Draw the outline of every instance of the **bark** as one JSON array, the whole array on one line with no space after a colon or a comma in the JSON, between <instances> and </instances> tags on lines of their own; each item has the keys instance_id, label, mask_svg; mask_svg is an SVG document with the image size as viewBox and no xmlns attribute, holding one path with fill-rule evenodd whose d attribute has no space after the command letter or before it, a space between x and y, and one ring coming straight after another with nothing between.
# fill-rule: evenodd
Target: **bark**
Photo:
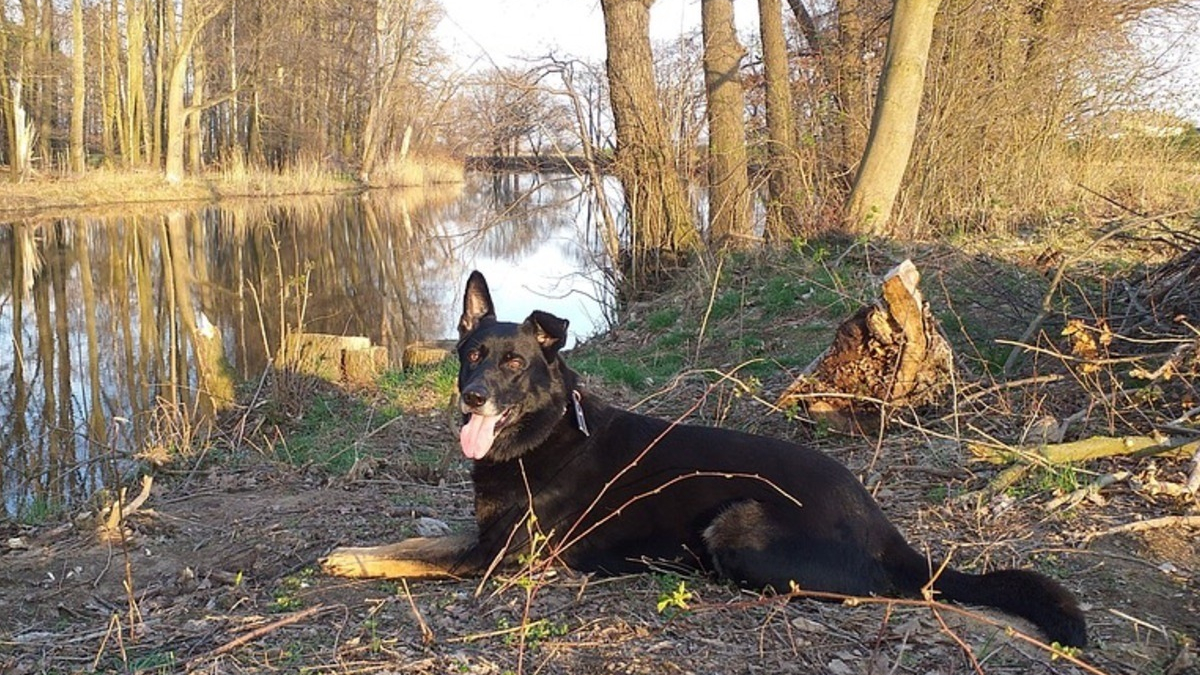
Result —
<instances>
[{"instance_id":1,"label":"bark","mask_svg":"<svg viewBox=\"0 0 1200 675\"><path fill-rule=\"evenodd\" d=\"M86 92L85 82L84 39L82 0L72 0L72 100L69 147L71 172L81 173L85 170L84 121Z\"/></svg>"},{"instance_id":2,"label":"bark","mask_svg":"<svg viewBox=\"0 0 1200 675\"><path fill-rule=\"evenodd\" d=\"M167 132L165 164L164 176L169 183L177 183L181 180L184 172L185 122L187 111L184 98L189 61L195 44L198 37L205 27L216 15L220 8L219 3L213 3L202 9L203 13L197 15L189 3L185 3L183 13L183 32L173 58L166 94L167 102L166 124Z\"/></svg>"},{"instance_id":3,"label":"bark","mask_svg":"<svg viewBox=\"0 0 1200 675\"><path fill-rule=\"evenodd\" d=\"M745 99L740 77L740 64L745 52L735 35L732 0L703 0L701 10L704 41L704 64L709 134L708 144L709 210L709 241L714 248L743 248L750 244L753 236L751 216L751 199L747 163L744 119Z\"/></svg>"},{"instance_id":4,"label":"bark","mask_svg":"<svg viewBox=\"0 0 1200 675\"><path fill-rule=\"evenodd\" d=\"M862 0L837 0L837 44L835 86L839 115L841 143L839 162L844 170L851 171L861 157L866 144L868 115L867 74L863 61L866 36L865 22L863 14L866 10Z\"/></svg>"},{"instance_id":5,"label":"bark","mask_svg":"<svg viewBox=\"0 0 1200 675\"><path fill-rule=\"evenodd\" d=\"M103 123L102 140L106 161L111 162L115 160L123 146L123 140L126 136L124 118L120 109L120 94L121 74L118 18L119 10L118 6L119 0L111 0L105 23L105 33L101 43L104 49L102 74L104 78L102 104L102 117Z\"/></svg>"},{"instance_id":6,"label":"bark","mask_svg":"<svg viewBox=\"0 0 1200 675\"><path fill-rule=\"evenodd\" d=\"M207 74L207 64L203 44L198 43L193 50L193 84L191 105L188 111L186 119L187 139L187 160L188 168L193 174L197 174L202 170L203 162L203 145L204 93Z\"/></svg>"},{"instance_id":7,"label":"bark","mask_svg":"<svg viewBox=\"0 0 1200 675\"><path fill-rule=\"evenodd\" d=\"M934 22L940 0L897 0L894 8L879 88L866 149L847 206L846 223L850 230L885 235L914 143Z\"/></svg>"},{"instance_id":8,"label":"bark","mask_svg":"<svg viewBox=\"0 0 1200 675\"><path fill-rule=\"evenodd\" d=\"M952 383L953 367L952 352L918 287L919 275L914 265L906 260L885 275L879 301L863 309L839 326L832 345L812 363L779 399L779 406L801 405L816 420L842 431L872 433L886 423L887 408L904 407L915 408L937 402Z\"/></svg>"},{"instance_id":9,"label":"bark","mask_svg":"<svg viewBox=\"0 0 1200 675\"><path fill-rule=\"evenodd\" d=\"M768 140L767 153L768 193L766 234L768 239L782 240L802 232L803 187L801 163L795 147L792 100L787 51L784 35L780 0L759 0L760 36L763 48L763 63ZM803 9L798 0L792 0L795 5Z\"/></svg>"},{"instance_id":10,"label":"bark","mask_svg":"<svg viewBox=\"0 0 1200 675\"><path fill-rule=\"evenodd\" d=\"M691 220L690 208L675 162L675 153L670 144L658 98L649 39L649 2L645 0L601 0L605 23L607 58L606 64L617 142L615 171L624 188L626 204L632 223L631 279L636 283L668 268L699 247L699 236Z\"/></svg>"},{"instance_id":11,"label":"bark","mask_svg":"<svg viewBox=\"0 0 1200 675\"><path fill-rule=\"evenodd\" d=\"M125 0L125 8L127 19L127 41L126 58L127 68L125 104L125 132L122 138L122 153L129 165L140 166L143 160L143 145L146 132L147 103L144 85L144 70L142 58L145 45L145 0Z\"/></svg>"}]
</instances>

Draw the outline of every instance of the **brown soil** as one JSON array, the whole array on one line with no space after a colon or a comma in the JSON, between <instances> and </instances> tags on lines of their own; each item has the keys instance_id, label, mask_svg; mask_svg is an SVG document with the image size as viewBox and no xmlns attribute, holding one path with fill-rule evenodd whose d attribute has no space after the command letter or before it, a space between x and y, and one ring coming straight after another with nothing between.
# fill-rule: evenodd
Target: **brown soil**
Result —
<instances>
[{"instance_id":1,"label":"brown soil","mask_svg":"<svg viewBox=\"0 0 1200 675\"><path fill-rule=\"evenodd\" d=\"M159 474L151 498L128 521L124 539L100 543L93 519L36 527L3 526L0 554L0 673L94 672L569 673L1119 673L1200 674L1200 540L1195 529L1161 529L1084 539L1111 526L1163 515L1196 514L1196 505L1121 483L1103 492L1104 499L1049 513L1042 507L1053 495L1053 487L1035 488L980 502L944 498L982 487L996 470L967 463L960 445L919 429L893 432L882 444L842 438L819 440L822 447L857 471L914 544L961 568L1032 567L1058 578L1081 598L1089 620L1092 644L1073 665L1005 631L1007 625L1037 637L1030 627L1001 614L868 601L852 604L768 599L701 578L660 574L596 580L561 570L549 577L443 582L350 581L322 576L313 563L334 545L383 543L409 536L414 518L430 515L459 528L471 521L471 494L464 461L419 462L417 450L458 454L449 414L428 405L361 439L381 458L340 477L279 464L254 450ZM802 427L724 384L693 376L681 378L648 401L614 390L611 397L659 416L695 409L692 418L805 440ZM1144 476L1151 462L1127 459L1089 463L1087 470L1102 474L1122 467ZM1154 468L1158 481L1181 481L1188 469L1185 460L1158 460ZM656 608L681 582L692 595L686 610ZM770 381L761 398L770 399L788 383ZM585 347L620 350L619 331L612 341Z\"/></svg>"}]
</instances>

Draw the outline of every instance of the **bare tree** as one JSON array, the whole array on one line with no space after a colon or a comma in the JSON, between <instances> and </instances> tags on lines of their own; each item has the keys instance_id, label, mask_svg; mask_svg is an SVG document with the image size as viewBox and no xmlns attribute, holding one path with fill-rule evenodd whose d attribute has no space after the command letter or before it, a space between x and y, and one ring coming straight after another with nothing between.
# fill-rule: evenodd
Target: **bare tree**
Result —
<instances>
[{"instance_id":1,"label":"bare tree","mask_svg":"<svg viewBox=\"0 0 1200 675\"><path fill-rule=\"evenodd\" d=\"M84 49L83 13L82 0L71 0L72 26L72 100L69 147L70 157L70 169L79 174L85 170L84 121L86 91Z\"/></svg>"},{"instance_id":2,"label":"bare tree","mask_svg":"<svg viewBox=\"0 0 1200 675\"><path fill-rule=\"evenodd\" d=\"M795 141L793 107L787 50L784 35L780 0L759 0L760 34L763 51L763 68L768 136L767 145L767 158L768 192L766 234L769 239L779 240L802 232L803 187L801 167ZM807 28L815 34L815 25ZM802 7L798 0L793 0L797 6ZM807 39L816 40L815 35Z\"/></svg>"},{"instance_id":3,"label":"bare tree","mask_svg":"<svg viewBox=\"0 0 1200 675\"><path fill-rule=\"evenodd\" d=\"M940 0L897 0L893 13L881 80L866 149L846 209L846 224L852 231L867 231L877 234L885 233L914 142L934 21Z\"/></svg>"},{"instance_id":4,"label":"bare tree","mask_svg":"<svg viewBox=\"0 0 1200 675\"><path fill-rule=\"evenodd\" d=\"M189 61L197 39L208 24L223 8L225 0L181 0L182 10L181 31L170 67L170 72L166 94L167 101L166 112L166 146L164 176L169 183L178 183L182 178L184 170L185 126L187 111L185 103L185 86L187 78ZM194 6L199 1L200 7Z\"/></svg>"},{"instance_id":5,"label":"bare tree","mask_svg":"<svg viewBox=\"0 0 1200 675\"><path fill-rule=\"evenodd\" d=\"M704 62L709 130L708 154L709 200L709 243L718 248L739 248L748 246L753 235L750 206L752 194L749 186L744 119L745 99L740 77L740 65L745 52L736 37L732 1L728 0L703 0L701 5L704 42Z\"/></svg>"},{"instance_id":6,"label":"bare tree","mask_svg":"<svg viewBox=\"0 0 1200 675\"><path fill-rule=\"evenodd\" d=\"M649 37L649 2L645 0L601 0L605 23L609 88L617 139L616 172L625 189L625 199L632 225L633 279L647 278L673 263L677 257L695 251L699 245L699 236L691 221L689 205L675 163L675 156L664 127L662 111L658 104Z\"/></svg>"}]
</instances>

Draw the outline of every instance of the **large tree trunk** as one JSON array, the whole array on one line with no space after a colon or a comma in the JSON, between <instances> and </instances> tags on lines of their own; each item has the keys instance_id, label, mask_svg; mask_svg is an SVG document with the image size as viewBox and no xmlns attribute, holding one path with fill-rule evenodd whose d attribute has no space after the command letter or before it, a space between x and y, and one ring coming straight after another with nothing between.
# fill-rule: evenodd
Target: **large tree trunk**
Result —
<instances>
[{"instance_id":1,"label":"large tree trunk","mask_svg":"<svg viewBox=\"0 0 1200 675\"><path fill-rule=\"evenodd\" d=\"M85 83L84 40L82 0L72 0L72 103L70 123L69 154L71 172L82 173L85 168L84 126L85 100L86 96Z\"/></svg>"},{"instance_id":2,"label":"large tree trunk","mask_svg":"<svg viewBox=\"0 0 1200 675\"><path fill-rule=\"evenodd\" d=\"M126 136L125 129L125 117L121 114L120 99L121 76L118 15L119 15L119 0L111 0L105 17L102 44L104 49L102 70L103 76L102 117L103 123L102 142L106 163L114 163L120 154L124 162L129 159L122 154L123 140Z\"/></svg>"},{"instance_id":3,"label":"large tree trunk","mask_svg":"<svg viewBox=\"0 0 1200 675\"><path fill-rule=\"evenodd\" d=\"M648 0L602 0L601 5L605 19L608 79L617 140L616 172L624 188L626 203L632 224L632 279L646 278L673 264L678 256L694 252L699 246L699 236L692 222L689 205L675 162L675 153L670 145L658 100L649 39Z\"/></svg>"},{"instance_id":4,"label":"large tree trunk","mask_svg":"<svg viewBox=\"0 0 1200 675\"><path fill-rule=\"evenodd\" d=\"M921 407L938 401L952 382L953 361L952 352L918 287L919 273L911 261L905 260L884 277L880 300L862 309L839 326L831 346L807 367L778 400L781 407L799 405L815 420L842 431L873 433L885 423L889 409Z\"/></svg>"},{"instance_id":5,"label":"large tree trunk","mask_svg":"<svg viewBox=\"0 0 1200 675\"><path fill-rule=\"evenodd\" d=\"M204 103L205 85L207 77L207 64L205 51L202 43L197 43L193 49L193 64L192 69L193 77L192 100L186 116L187 150L187 160L188 170L193 174L199 174L203 168L204 118Z\"/></svg>"},{"instance_id":6,"label":"large tree trunk","mask_svg":"<svg viewBox=\"0 0 1200 675\"><path fill-rule=\"evenodd\" d=\"M732 0L702 0L703 53L709 133L708 149L709 203L709 242L715 248L741 248L750 244L752 239L751 204L746 152L744 118L745 100L740 78L740 64L745 51L738 42L734 28Z\"/></svg>"},{"instance_id":7,"label":"large tree trunk","mask_svg":"<svg viewBox=\"0 0 1200 675\"><path fill-rule=\"evenodd\" d=\"M127 35L126 58L127 68L125 104L125 133L122 139L122 153L129 165L138 166L142 164L146 127L147 106L144 82L143 54L145 45L145 0L125 0L127 23Z\"/></svg>"},{"instance_id":8,"label":"large tree trunk","mask_svg":"<svg viewBox=\"0 0 1200 675\"><path fill-rule=\"evenodd\" d=\"M219 3L213 2L202 9L203 14L198 14L194 8L190 7L191 3L185 2L183 6L183 33L178 42L171 66L167 89L166 123L167 131L165 165L164 176L169 183L177 183L182 180L184 169L185 125L187 110L184 99L189 60L198 36L219 11Z\"/></svg>"},{"instance_id":9,"label":"large tree trunk","mask_svg":"<svg viewBox=\"0 0 1200 675\"><path fill-rule=\"evenodd\" d=\"M802 229L802 173L794 139L794 124L787 50L784 35L780 0L759 0L760 34L762 44L768 138L767 156L768 190L766 233L768 239L779 241L800 233Z\"/></svg>"},{"instance_id":10,"label":"large tree trunk","mask_svg":"<svg viewBox=\"0 0 1200 675\"><path fill-rule=\"evenodd\" d=\"M864 64L866 33L865 9L863 0L836 0L837 14L837 53L833 55L835 88L839 118L840 144L838 156L840 168L851 172L861 157L867 139L868 100L867 71Z\"/></svg>"},{"instance_id":11,"label":"large tree trunk","mask_svg":"<svg viewBox=\"0 0 1200 675\"><path fill-rule=\"evenodd\" d=\"M940 0L897 0L894 8L879 88L866 150L848 202L845 222L850 230L882 234L887 231L893 207L913 147L923 91L926 69L934 22Z\"/></svg>"}]
</instances>

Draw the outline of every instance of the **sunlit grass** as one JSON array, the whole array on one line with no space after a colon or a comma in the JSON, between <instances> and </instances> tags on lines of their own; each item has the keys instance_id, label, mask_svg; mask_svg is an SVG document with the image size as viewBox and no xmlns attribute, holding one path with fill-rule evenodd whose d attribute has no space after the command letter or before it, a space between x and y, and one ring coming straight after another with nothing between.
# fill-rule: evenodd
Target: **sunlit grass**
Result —
<instances>
[{"instance_id":1,"label":"sunlit grass","mask_svg":"<svg viewBox=\"0 0 1200 675\"><path fill-rule=\"evenodd\" d=\"M249 196L256 197L332 194L360 190L366 187L357 177L344 170L333 169L315 161L300 161L276 171L250 166L236 159L219 168L197 175L188 175L177 185L168 184L160 172L148 169L127 170L102 168L90 170L80 175L45 173L19 183L0 181L0 212L34 212L48 209L81 207L97 205L184 201L190 202ZM368 179L371 187L426 186L463 182L462 163L446 157L384 159Z\"/></svg>"}]
</instances>

